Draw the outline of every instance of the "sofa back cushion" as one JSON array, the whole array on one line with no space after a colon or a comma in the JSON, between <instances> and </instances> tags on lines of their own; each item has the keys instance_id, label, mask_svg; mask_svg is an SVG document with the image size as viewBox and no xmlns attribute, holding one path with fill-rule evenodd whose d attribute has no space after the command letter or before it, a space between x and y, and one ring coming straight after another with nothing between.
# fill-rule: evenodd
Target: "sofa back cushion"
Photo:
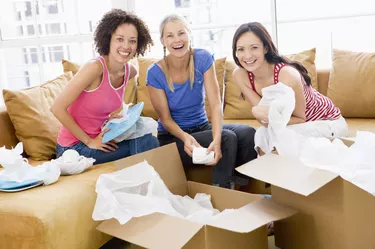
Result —
<instances>
[{"instance_id":1,"label":"sofa back cushion","mask_svg":"<svg viewBox=\"0 0 375 249\"><path fill-rule=\"evenodd\" d=\"M50 111L50 109L55 99L72 77L72 73L68 72L58 77L39 86L34 87L17 91L7 90L3 90L4 101L10 118L14 126L16 135L19 141L23 142L24 150L33 160L49 160L55 156L55 150L57 137L61 124Z\"/></svg>"},{"instance_id":2,"label":"sofa back cushion","mask_svg":"<svg viewBox=\"0 0 375 249\"><path fill-rule=\"evenodd\" d=\"M137 92L137 102L144 102L144 108L142 114L144 116L151 117L157 120L158 116L155 110L152 105L146 83L147 70L149 66L161 59L151 58L138 58L139 68L139 76ZM220 92L220 96L223 96L224 88L224 75L225 71L224 67L226 58L220 58L215 60L215 70L217 79L219 84ZM206 97L205 106L208 118L210 118L209 104Z\"/></svg>"},{"instance_id":3,"label":"sofa back cushion","mask_svg":"<svg viewBox=\"0 0 375 249\"><path fill-rule=\"evenodd\" d=\"M375 118L375 53L364 53L352 52L334 49L333 54L332 67L329 79L328 90L327 95L341 111L343 116L348 118L350 117Z\"/></svg>"},{"instance_id":4,"label":"sofa back cushion","mask_svg":"<svg viewBox=\"0 0 375 249\"><path fill-rule=\"evenodd\" d=\"M124 102L127 103L136 103L136 89L138 78L138 73L134 78L130 79L125 89ZM77 73L81 65L67 60L62 60L62 64L64 73L71 71L74 75ZM139 71L138 63L138 59L133 59L129 62Z\"/></svg>"},{"instance_id":5,"label":"sofa back cushion","mask_svg":"<svg viewBox=\"0 0 375 249\"><path fill-rule=\"evenodd\" d=\"M8 149L12 149L11 148L16 146L19 141L18 140L15 134L14 126L13 125L11 121L8 113L5 107L0 107L0 147L4 146Z\"/></svg>"},{"instance_id":6,"label":"sofa back cushion","mask_svg":"<svg viewBox=\"0 0 375 249\"><path fill-rule=\"evenodd\" d=\"M234 69L237 65L232 61L227 61L226 66L225 92L224 99L224 119L254 119L251 110L250 104L241 97L241 92L239 88L233 80L232 75ZM286 55L287 58L293 61L297 61L301 63L308 71L309 75L311 78L312 86L316 89L318 89L317 77L317 73L315 63L315 59L316 49L314 48L296 54Z\"/></svg>"},{"instance_id":7,"label":"sofa back cushion","mask_svg":"<svg viewBox=\"0 0 375 249\"><path fill-rule=\"evenodd\" d=\"M159 60L160 59L152 58L138 58L139 68L139 74L137 90L137 102L144 102L144 107L142 112L142 116L151 117L156 120L158 119L158 116L151 102L147 86L146 85L146 79L148 67Z\"/></svg>"}]
</instances>

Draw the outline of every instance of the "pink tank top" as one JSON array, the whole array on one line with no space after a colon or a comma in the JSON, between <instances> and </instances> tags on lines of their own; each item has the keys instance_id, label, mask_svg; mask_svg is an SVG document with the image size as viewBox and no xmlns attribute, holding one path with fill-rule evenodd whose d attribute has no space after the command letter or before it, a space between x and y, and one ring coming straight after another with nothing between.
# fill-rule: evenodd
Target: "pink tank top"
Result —
<instances>
[{"instance_id":1,"label":"pink tank top","mask_svg":"<svg viewBox=\"0 0 375 249\"><path fill-rule=\"evenodd\" d=\"M108 118L110 113L118 109L122 106L126 84L129 81L130 69L129 63L125 65L124 83L118 88L113 87L110 81L108 70L104 57L99 56L96 60L99 60L102 64L103 69L102 80L100 84L96 89L88 91L84 90L78 97L69 107L67 111L89 137L94 138L101 132L101 126ZM79 142L80 142L69 130L62 126L57 139L58 144L64 147L71 146Z\"/></svg>"},{"instance_id":2,"label":"pink tank top","mask_svg":"<svg viewBox=\"0 0 375 249\"><path fill-rule=\"evenodd\" d=\"M333 120L338 119L341 115L339 108L337 108L329 98L323 95L314 89L310 86L308 86L304 83L303 88L306 104L306 112L305 110L306 117L306 121L325 120ZM279 82L278 78L280 70L288 64L283 63L279 63L274 65L274 84L277 84ZM250 72L248 72L250 83L253 90L257 93L255 88L254 79L254 75ZM302 83L304 81L302 77Z\"/></svg>"}]
</instances>

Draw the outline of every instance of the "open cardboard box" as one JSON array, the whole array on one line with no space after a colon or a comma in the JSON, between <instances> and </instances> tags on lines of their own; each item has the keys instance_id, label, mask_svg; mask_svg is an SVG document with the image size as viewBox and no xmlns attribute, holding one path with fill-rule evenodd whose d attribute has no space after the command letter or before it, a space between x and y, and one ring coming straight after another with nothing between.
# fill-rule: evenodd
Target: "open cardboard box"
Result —
<instances>
[{"instance_id":1,"label":"open cardboard box","mask_svg":"<svg viewBox=\"0 0 375 249\"><path fill-rule=\"evenodd\" d=\"M171 192L178 195L188 195L193 198L198 193L205 193L210 195L213 206L221 211L225 209L236 208L241 208L240 213L232 213L210 225L204 225L164 214L158 213L131 219L128 223L121 225L114 219L104 221L96 228L100 231L131 243L133 247L152 248L192 248L196 249L205 248L220 249L237 248L267 249L267 230L265 225L269 222L286 218L293 215L295 211L277 204L258 195L225 189L199 183L187 181L177 148L175 144L172 144L116 161L116 166L120 169L131 166L146 160L156 170Z\"/></svg>"},{"instance_id":2,"label":"open cardboard box","mask_svg":"<svg viewBox=\"0 0 375 249\"><path fill-rule=\"evenodd\" d=\"M306 166L299 160L272 154L258 158L235 169L241 173L272 184L272 196L274 202L297 209L298 213L292 217L275 223L275 241L277 246L284 249L375 249L375 235L372 226L375 221L375 197L369 193L361 189L334 173ZM348 146L353 145L353 139L341 139Z\"/></svg>"}]
</instances>

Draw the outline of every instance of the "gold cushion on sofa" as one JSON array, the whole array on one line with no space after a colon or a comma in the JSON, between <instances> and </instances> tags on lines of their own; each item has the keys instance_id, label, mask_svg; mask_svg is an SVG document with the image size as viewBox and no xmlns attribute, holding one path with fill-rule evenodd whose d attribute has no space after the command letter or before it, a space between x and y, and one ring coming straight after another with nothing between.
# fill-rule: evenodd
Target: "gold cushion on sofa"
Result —
<instances>
[{"instance_id":1,"label":"gold cushion on sofa","mask_svg":"<svg viewBox=\"0 0 375 249\"><path fill-rule=\"evenodd\" d=\"M252 113L250 104L245 100L241 96L241 92L239 88L236 84L233 78L232 74L234 69L235 69L236 65L234 61L226 61L225 66L226 71L225 84L224 108L224 119L254 119Z\"/></svg>"},{"instance_id":2,"label":"gold cushion on sofa","mask_svg":"<svg viewBox=\"0 0 375 249\"><path fill-rule=\"evenodd\" d=\"M315 63L316 49L317 48L312 48L312 49L300 52L296 54L292 54L284 56L286 57L290 60L299 62L306 68L311 79L311 83L313 88L317 90L320 90L318 89L317 72Z\"/></svg>"},{"instance_id":3,"label":"gold cushion on sofa","mask_svg":"<svg viewBox=\"0 0 375 249\"><path fill-rule=\"evenodd\" d=\"M217 80L219 85L220 91L220 100L223 101L224 89L224 81L225 69L225 65L226 57L224 57L215 60L215 71ZM208 118L210 121L211 116L209 104L207 96L206 95L205 102L205 107Z\"/></svg>"},{"instance_id":4,"label":"gold cushion on sofa","mask_svg":"<svg viewBox=\"0 0 375 249\"><path fill-rule=\"evenodd\" d=\"M148 89L146 85L146 79L148 67L159 60L160 59L152 58L138 58L139 68L139 75L137 91L137 102L144 102L144 107L142 112L142 116L151 117L156 120L158 119L158 116L155 110L152 105L149 95Z\"/></svg>"},{"instance_id":5,"label":"gold cushion on sofa","mask_svg":"<svg viewBox=\"0 0 375 249\"><path fill-rule=\"evenodd\" d=\"M23 142L24 150L32 159L39 160L48 160L54 157L55 153L55 149L58 132L61 125L60 123L50 111L50 108L55 99L72 77L72 73L68 72L58 77L39 86L34 87L18 91L7 90L3 90L4 101L9 115L15 129L17 138L21 142Z\"/></svg>"},{"instance_id":6,"label":"gold cushion on sofa","mask_svg":"<svg viewBox=\"0 0 375 249\"><path fill-rule=\"evenodd\" d=\"M251 111L251 107L249 103L241 98L241 94L240 90L232 78L232 74L234 69L236 65L234 61L228 62L227 60L226 65L225 95L224 100L225 100L224 107L224 119L254 119ZM315 63L315 59L316 49L314 48L309 50L303 51L296 54L286 55L287 58L293 61L297 61L301 63L308 71L309 75L311 79L312 86L316 89L318 89L317 77L317 73Z\"/></svg>"},{"instance_id":7,"label":"gold cushion on sofa","mask_svg":"<svg viewBox=\"0 0 375 249\"><path fill-rule=\"evenodd\" d=\"M59 180L55 183L47 186L41 186L25 191L10 194L0 192L0 235L0 248L15 249L52 249L70 249L99 248L112 237L100 232L96 228L100 223L100 221L94 221L92 217L93 210L97 196L95 191L96 181L100 175L116 171L115 163L106 163L88 169L81 174L69 176L60 176Z\"/></svg>"},{"instance_id":8,"label":"gold cushion on sofa","mask_svg":"<svg viewBox=\"0 0 375 249\"><path fill-rule=\"evenodd\" d=\"M333 54L332 67L329 80L327 95L341 111L344 117L375 118L375 53L366 53L352 52L334 49Z\"/></svg>"},{"instance_id":9,"label":"gold cushion on sofa","mask_svg":"<svg viewBox=\"0 0 375 249\"><path fill-rule=\"evenodd\" d=\"M138 79L138 73L135 77L129 80L125 89L125 93L124 100L125 103L136 103L136 87ZM80 67L80 65L63 59L62 62L63 69L64 73L70 71L75 75L78 71ZM129 61L137 70L137 72L139 71L138 64L138 60L135 58Z\"/></svg>"}]
</instances>

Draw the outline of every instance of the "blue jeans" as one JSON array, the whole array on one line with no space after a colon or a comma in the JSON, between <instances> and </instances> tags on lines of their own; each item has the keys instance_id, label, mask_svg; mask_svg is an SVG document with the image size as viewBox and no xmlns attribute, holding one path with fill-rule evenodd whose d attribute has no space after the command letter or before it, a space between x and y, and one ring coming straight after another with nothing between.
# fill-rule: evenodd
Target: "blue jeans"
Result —
<instances>
[{"instance_id":1,"label":"blue jeans","mask_svg":"<svg viewBox=\"0 0 375 249\"><path fill-rule=\"evenodd\" d=\"M80 155L90 158L97 159L93 164L98 164L117 160L126 157L130 156L153 149L160 146L157 138L151 134L147 134L142 137L137 138L129 140L125 140L117 144L118 148L114 151L109 152L105 152L100 150L92 149L86 146L84 143L80 142L71 146L66 147L60 146L62 145L57 144L56 149L56 156L57 158L61 156L65 150L72 149L76 150Z\"/></svg>"}]
</instances>

